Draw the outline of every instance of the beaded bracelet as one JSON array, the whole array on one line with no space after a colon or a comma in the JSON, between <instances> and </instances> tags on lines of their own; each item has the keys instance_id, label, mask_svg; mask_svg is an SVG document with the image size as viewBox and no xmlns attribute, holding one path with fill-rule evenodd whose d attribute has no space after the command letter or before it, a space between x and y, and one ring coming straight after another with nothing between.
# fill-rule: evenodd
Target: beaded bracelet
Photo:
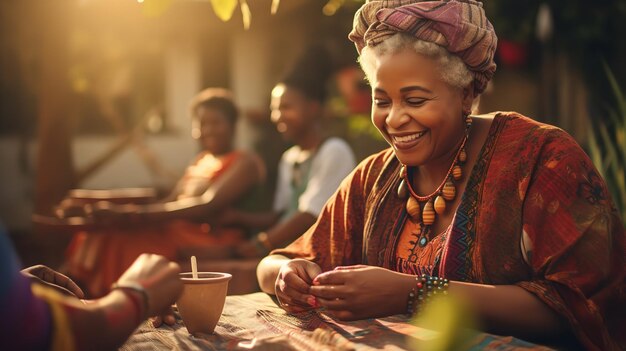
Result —
<instances>
[{"instance_id":1,"label":"beaded bracelet","mask_svg":"<svg viewBox=\"0 0 626 351\"><path fill-rule=\"evenodd\" d=\"M111 290L117 289L126 290L132 290L139 293L143 299L143 311L140 307L136 300L136 297L133 295L128 295L131 299L133 303L137 307L139 319L139 322L143 321L144 317L147 315L148 311L149 303L149 299L148 295L143 286L138 283L130 282L120 283L116 282L111 285Z\"/></svg>"},{"instance_id":2,"label":"beaded bracelet","mask_svg":"<svg viewBox=\"0 0 626 351\"><path fill-rule=\"evenodd\" d=\"M449 280L445 278L440 278L423 274L420 276L416 276L416 283L414 288L409 293L407 304L407 315L412 316L417 312L421 311L426 303L437 295L448 295Z\"/></svg>"}]
</instances>

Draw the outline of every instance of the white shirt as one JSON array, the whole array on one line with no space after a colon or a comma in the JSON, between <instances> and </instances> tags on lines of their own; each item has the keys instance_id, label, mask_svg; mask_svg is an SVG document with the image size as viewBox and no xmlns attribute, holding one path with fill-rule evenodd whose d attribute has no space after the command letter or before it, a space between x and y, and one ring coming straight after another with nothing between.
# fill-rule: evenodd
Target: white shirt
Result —
<instances>
[{"instance_id":1,"label":"white shirt","mask_svg":"<svg viewBox=\"0 0 626 351\"><path fill-rule=\"evenodd\" d=\"M349 145L342 139L334 137L325 140L316 152L304 151L298 146L294 146L284 152L279 163L277 184L273 209L277 212L284 212L283 219L287 218L296 211L307 213L317 217L327 201L335 192L344 178L355 168L356 164L354 155ZM294 177L294 169L304 164L306 168L304 174L305 189L297 199L297 208L295 208L293 199L295 190L292 184Z\"/></svg>"}]
</instances>

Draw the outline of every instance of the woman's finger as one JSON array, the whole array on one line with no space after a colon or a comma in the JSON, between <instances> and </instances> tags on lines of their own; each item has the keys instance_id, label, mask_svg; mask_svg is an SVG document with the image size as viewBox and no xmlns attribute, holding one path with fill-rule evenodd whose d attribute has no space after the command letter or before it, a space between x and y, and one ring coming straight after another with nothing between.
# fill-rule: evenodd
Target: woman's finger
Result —
<instances>
[{"instance_id":1,"label":"woman's finger","mask_svg":"<svg viewBox=\"0 0 626 351\"><path fill-rule=\"evenodd\" d=\"M52 283L39 279L38 282L64 295L71 297L76 297L76 295L75 294L64 287L56 284Z\"/></svg>"},{"instance_id":2,"label":"woman's finger","mask_svg":"<svg viewBox=\"0 0 626 351\"><path fill-rule=\"evenodd\" d=\"M289 272L283 276L281 280L283 281L285 285L289 287L302 293L308 293L308 291L310 287L310 285L305 282L301 277L293 272Z\"/></svg>"},{"instance_id":3,"label":"woman's finger","mask_svg":"<svg viewBox=\"0 0 626 351\"><path fill-rule=\"evenodd\" d=\"M157 328L161 326L163 323L163 318L160 316L155 316L157 317L152 317L151 320L153 327Z\"/></svg>"},{"instance_id":4,"label":"woman's finger","mask_svg":"<svg viewBox=\"0 0 626 351\"><path fill-rule=\"evenodd\" d=\"M163 316L162 318L164 323L170 326L173 326L176 322L174 315L170 314Z\"/></svg>"},{"instance_id":5,"label":"woman's finger","mask_svg":"<svg viewBox=\"0 0 626 351\"><path fill-rule=\"evenodd\" d=\"M328 310L338 311L341 310L347 310L350 305L347 299L334 298L330 299L329 299L318 297L317 300L319 306L324 307Z\"/></svg>"},{"instance_id":6,"label":"woman's finger","mask_svg":"<svg viewBox=\"0 0 626 351\"><path fill-rule=\"evenodd\" d=\"M81 299L85 297L84 293L80 287L70 278L58 272L53 271L53 283L58 285L70 291L72 294Z\"/></svg>"},{"instance_id":7,"label":"woman's finger","mask_svg":"<svg viewBox=\"0 0 626 351\"><path fill-rule=\"evenodd\" d=\"M347 270L333 270L335 271L330 271L319 274L313 281L313 285L341 285L345 284L346 280L349 276L350 272Z\"/></svg>"},{"instance_id":8,"label":"woman's finger","mask_svg":"<svg viewBox=\"0 0 626 351\"><path fill-rule=\"evenodd\" d=\"M347 270L351 270L365 268L368 266L364 265L352 265L350 266L338 266L333 269L336 271Z\"/></svg>"},{"instance_id":9,"label":"woman's finger","mask_svg":"<svg viewBox=\"0 0 626 351\"><path fill-rule=\"evenodd\" d=\"M28 276L35 279L39 282L55 289L67 295L80 298L84 298L84 293L77 284L68 277L44 265L37 265L23 270Z\"/></svg>"},{"instance_id":10,"label":"woman's finger","mask_svg":"<svg viewBox=\"0 0 626 351\"><path fill-rule=\"evenodd\" d=\"M345 291L345 287L342 285L315 285L310 288L310 294L314 296L319 298L330 299L342 299L348 297Z\"/></svg>"},{"instance_id":11,"label":"woman's finger","mask_svg":"<svg viewBox=\"0 0 626 351\"><path fill-rule=\"evenodd\" d=\"M292 304L299 305L303 307L312 307L311 303L315 297L308 293L303 293L293 288L288 285L283 285L280 289L281 293L281 297L285 297L282 300L287 303Z\"/></svg>"},{"instance_id":12,"label":"woman's finger","mask_svg":"<svg viewBox=\"0 0 626 351\"><path fill-rule=\"evenodd\" d=\"M316 264L309 264L302 266L298 267L304 271L300 274L304 281L308 284L311 284L314 279L321 273L321 268Z\"/></svg>"},{"instance_id":13,"label":"woman's finger","mask_svg":"<svg viewBox=\"0 0 626 351\"><path fill-rule=\"evenodd\" d=\"M313 307L305 305L293 300L290 296L281 294L277 294L277 298L280 306L285 310L288 312L293 313L302 312L308 310L309 310Z\"/></svg>"}]
</instances>

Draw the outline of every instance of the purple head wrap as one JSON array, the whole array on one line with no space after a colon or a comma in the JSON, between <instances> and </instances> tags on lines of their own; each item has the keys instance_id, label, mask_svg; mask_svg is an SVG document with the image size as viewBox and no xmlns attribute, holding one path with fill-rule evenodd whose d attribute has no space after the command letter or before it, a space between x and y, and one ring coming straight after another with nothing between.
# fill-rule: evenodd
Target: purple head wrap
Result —
<instances>
[{"instance_id":1,"label":"purple head wrap","mask_svg":"<svg viewBox=\"0 0 626 351\"><path fill-rule=\"evenodd\" d=\"M497 38L492 25L486 17L481 2L470 0L429 1L419 2L415 0L369 0L357 12L354 19L353 29L348 38L354 42L359 52L366 46L376 46L388 37L397 33L405 33L419 39L437 44L445 48L451 53L460 57L472 73L474 78L474 89L477 94L483 92L496 69L494 55L497 44Z\"/></svg>"}]
</instances>

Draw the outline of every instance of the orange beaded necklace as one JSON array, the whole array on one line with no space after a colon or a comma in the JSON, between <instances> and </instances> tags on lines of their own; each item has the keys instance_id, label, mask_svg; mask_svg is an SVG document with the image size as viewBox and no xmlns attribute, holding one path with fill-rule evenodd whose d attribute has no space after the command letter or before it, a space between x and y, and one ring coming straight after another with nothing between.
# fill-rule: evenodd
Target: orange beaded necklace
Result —
<instances>
[{"instance_id":1,"label":"orange beaded necklace","mask_svg":"<svg viewBox=\"0 0 626 351\"><path fill-rule=\"evenodd\" d=\"M454 182L460 180L463 175L461 166L467 161L467 155L465 146L469 136L469 132L472 122L471 117L466 117L466 133L451 165L442 183L431 194L424 196L417 195L411 187L406 165L402 165L399 174L401 181L398 188L398 196L402 199L407 199L406 210L411 220L415 223L421 222L423 227L421 231L422 233L418 242L420 247L424 247L428 241L427 233L430 232L430 228L435 222L437 215L442 215L446 210L446 202L454 199L456 195L456 188Z\"/></svg>"}]
</instances>

